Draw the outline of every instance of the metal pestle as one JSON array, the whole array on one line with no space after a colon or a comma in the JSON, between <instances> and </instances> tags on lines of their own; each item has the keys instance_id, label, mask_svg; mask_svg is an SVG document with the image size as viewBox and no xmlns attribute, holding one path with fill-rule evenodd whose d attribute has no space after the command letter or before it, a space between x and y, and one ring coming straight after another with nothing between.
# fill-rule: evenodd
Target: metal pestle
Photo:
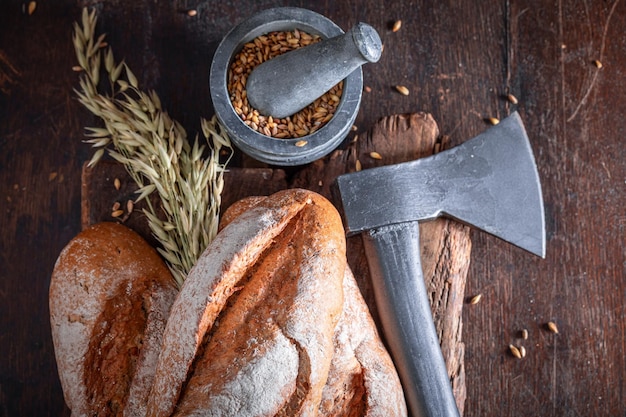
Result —
<instances>
[{"instance_id":1,"label":"metal pestle","mask_svg":"<svg viewBox=\"0 0 626 417\"><path fill-rule=\"evenodd\" d=\"M376 30L370 24L358 23L346 33L281 55L265 62L255 68L249 76L246 84L247 96L250 104L262 114L276 118L282 118L292 115L313 102L362 65L369 62L373 63L378 61L382 52L382 42Z\"/></svg>"}]
</instances>

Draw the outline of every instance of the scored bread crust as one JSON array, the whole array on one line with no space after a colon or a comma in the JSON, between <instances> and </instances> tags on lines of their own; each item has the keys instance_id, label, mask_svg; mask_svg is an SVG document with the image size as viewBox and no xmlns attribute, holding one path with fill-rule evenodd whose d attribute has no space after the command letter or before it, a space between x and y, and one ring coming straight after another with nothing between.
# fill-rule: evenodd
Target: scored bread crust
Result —
<instances>
[{"instance_id":1,"label":"scored bread crust","mask_svg":"<svg viewBox=\"0 0 626 417\"><path fill-rule=\"evenodd\" d=\"M212 415L262 415L282 406L288 415L315 415L332 356L332 333L341 313L342 295L341 283L345 267L345 241L340 217L332 205L318 194L304 190L287 190L272 195L239 215L221 230L190 272L172 309L164 335L164 342L148 407L148 416L169 416L174 412L195 358L200 353L203 340L209 335L210 340L203 348L205 361L198 359L195 369L197 373L186 385L185 396L179 406L179 413L188 412L190 416L210 408ZM259 392L245 383L262 383L264 377L269 377L265 403L259 401ZM193 399L204 396L204 389L211 389L211 400L203 403ZM261 367L272 371L262 375L257 372ZM215 379L204 385L207 373ZM270 299L283 305L267 303ZM233 373L216 374L214 370ZM235 391L244 395L237 399ZM281 372L292 373L289 377Z\"/></svg>"},{"instance_id":2,"label":"scored bread crust","mask_svg":"<svg viewBox=\"0 0 626 417\"><path fill-rule=\"evenodd\" d=\"M214 330L209 333L192 368L175 416L275 416L316 415L330 417L383 417L407 416L407 410L400 382L392 362L380 339L369 311L343 255L325 264L326 271L321 271L300 281L292 278L298 273L289 269L307 269L302 264L302 254L311 237L343 241L343 228L330 203L315 196L317 205L326 208L303 209L301 215L277 237L272 245L246 276L238 293L230 299L227 308L219 317ZM322 387L304 384L303 369L307 369L308 349L316 350L314 345L298 342L302 336L292 334L293 328L284 324L290 319L300 321L300 329L325 327L324 337L332 337L331 361L328 374ZM343 292L340 320L324 321L323 311L305 309L301 303L294 301L294 294L311 289L328 302L330 286L336 293ZM264 203L268 197L251 197L238 201L223 214L220 228L226 227L240 215ZM332 213L332 219L323 229L317 225L321 222L327 222L328 213ZM305 396L309 397L310 408L300 407ZM332 333L327 330L332 325Z\"/></svg>"},{"instance_id":3,"label":"scored bread crust","mask_svg":"<svg viewBox=\"0 0 626 417\"><path fill-rule=\"evenodd\" d=\"M206 416L304 416L349 417L406 416L406 407L398 378L346 261L344 230L337 210L322 195L298 189L279 192L269 197L248 198L234 204L224 213L219 233L191 271L179 293L170 272L154 249L127 227L111 223L98 224L82 232L65 247L55 265L50 286L50 306L53 341L64 395L73 416Z\"/></svg>"},{"instance_id":4,"label":"scored bread crust","mask_svg":"<svg viewBox=\"0 0 626 417\"><path fill-rule=\"evenodd\" d=\"M113 223L101 223L90 227L72 239L59 255L52 274L49 293L51 327L57 365L66 403L74 416L144 415L148 392L153 380L162 335L171 305L177 292L171 274L155 250L137 234L125 226Z\"/></svg>"}]
</instances>

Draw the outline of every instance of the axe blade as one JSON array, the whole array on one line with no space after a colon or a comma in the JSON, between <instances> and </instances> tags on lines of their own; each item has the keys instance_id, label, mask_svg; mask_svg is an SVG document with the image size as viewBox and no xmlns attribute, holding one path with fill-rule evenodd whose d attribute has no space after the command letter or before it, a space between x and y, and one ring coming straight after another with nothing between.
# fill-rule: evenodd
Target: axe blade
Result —
<instances>
[{"instance_id":1,"label":"axe blade","mask_svg":"<svg viewBox=\"0 0 626 417\"><path fill-rule=\"evenodd\" d=\"M476 137L456 147L426 158L399 164L370 169L340 176L337 181L345 214L348 234L352 234L394 224L432 219L444 215L485 231L538 256L545 257L545 224L543 200L539 176L529 140L519 114L515 112L495 126Z\"/></svg>"}]
</instances>

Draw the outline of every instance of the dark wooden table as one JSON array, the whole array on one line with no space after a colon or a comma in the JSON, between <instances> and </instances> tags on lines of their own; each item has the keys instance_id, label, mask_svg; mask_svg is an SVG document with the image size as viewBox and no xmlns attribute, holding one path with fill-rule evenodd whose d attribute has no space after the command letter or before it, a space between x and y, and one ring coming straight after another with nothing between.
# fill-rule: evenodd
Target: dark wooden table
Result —
<instances>
[{"instance_id":1,"label":"dark wooden table","mask_svg":"<svg viewBox=\"0 0 626 417\"><path fill-rule=\"evenodd\" d=\"M514 110L519 110L532 142L544 190L548 239L547 259L541 260L485 234L473 231L472 263L467 284L467 295L483 294L480 304L464 306L463 338L466 345L467 416L626 416L626 306L626 230L626 87L626 3L615 0L584 2L568 0L552 1L354 1L350 2L256 1L39 1L31 14L25 0L3 0L0 11L0 255L0 416L68 416L57 375L49 326L48 299L49 277L59 252L80 229L80 169L92 152L83 142L83 128L97 122L76 100L73 89L78 87L71 33L83 6L93 5L99 12L101 33L105 31L117 57L125 58L145 89L155 89L172 116L193 133L199 129L199 118L212 115L207 79L212 54L224 34L246 16L265 8L288 5L308 8L326 15L345 30L360 20L377 27L386 47L381 62L364 68L365 83L373 90L365 95L356 124L363 131L385 115L423 111L430 112L454 145L487 129L486 117L502 118ZM507 352L510 343L526 345L527 356L520 361ZM411 95L399 95L392 86L407 85ZM559 334L551 333L545 325L551 320L558 325ZM402 28L393 33L391 23L401 18ZM516 105L504 99L509 92L520 101ZM519 338L522 328L528 329L528 340Z\"/></svg>"}]
</instances>

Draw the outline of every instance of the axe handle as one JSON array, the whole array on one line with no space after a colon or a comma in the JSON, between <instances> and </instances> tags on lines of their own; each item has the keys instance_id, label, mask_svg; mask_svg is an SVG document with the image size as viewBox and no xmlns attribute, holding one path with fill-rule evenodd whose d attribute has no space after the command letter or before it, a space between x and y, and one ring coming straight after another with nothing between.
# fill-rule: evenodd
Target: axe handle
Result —
<instances>
[{"instance_id":1,"label":"axe handle","mask_svg":"<svg viewBox=\"0 0 626 417\"><path fill-rule=\"evenodd\" d=\"M373 284L375 298L383 328L383 332L402 383L409 409L414 417L446 417L459 416L433 320L421 265L418 221L381 227L363 233L363 239Z\"/></svg>"}]
</instances>

